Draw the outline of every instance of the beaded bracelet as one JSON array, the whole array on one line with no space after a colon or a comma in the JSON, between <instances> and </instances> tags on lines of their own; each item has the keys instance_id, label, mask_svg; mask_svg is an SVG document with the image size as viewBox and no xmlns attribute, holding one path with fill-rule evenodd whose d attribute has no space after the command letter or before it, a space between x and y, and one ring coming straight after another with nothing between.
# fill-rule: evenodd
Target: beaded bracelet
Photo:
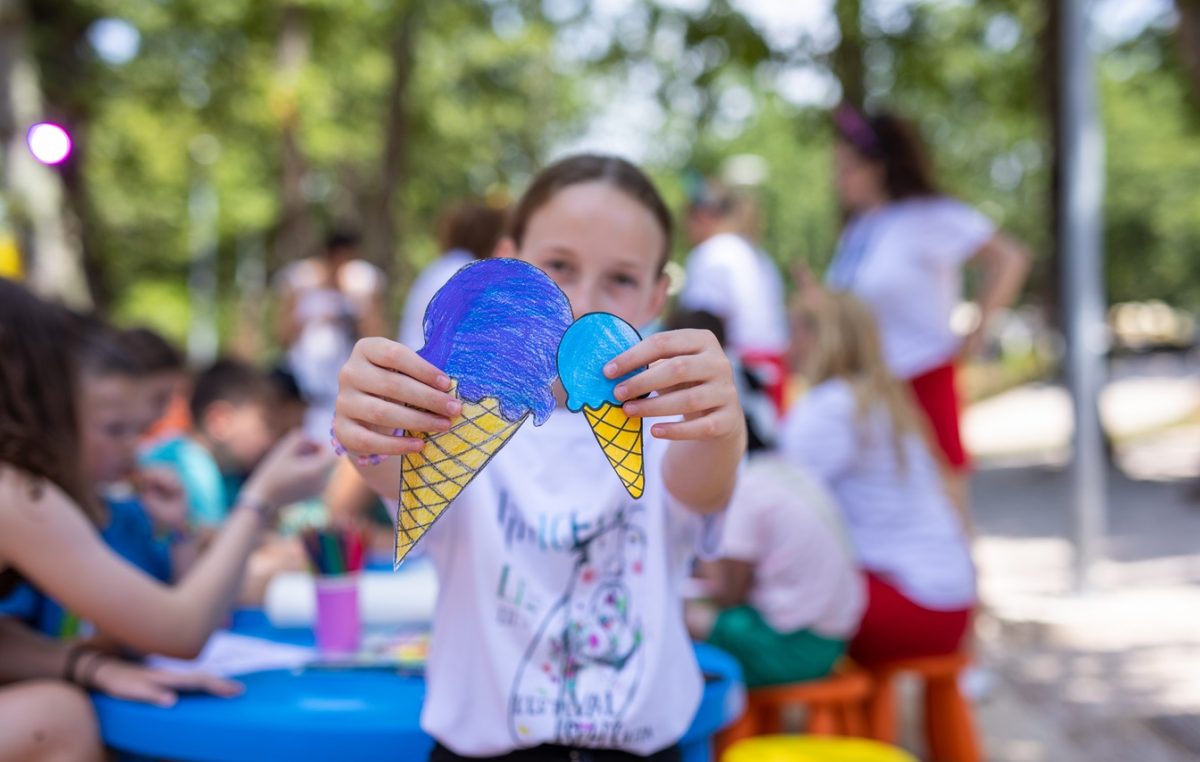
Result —
<instances>
[{"instance_id":1,"label":"beaded bracelet","mask_svg":"<svg viewBox=\"0 0 1200 762\"><path fill-rule=\"evenodd\" d=\"M254 511L261 524L265 526L269 526L274 518L276 512L268 502L254 495L240 494L235 502L239 505L244 505Z\"/></svg>"},{"instance_id":2,"label":"beaded bracelet","mask_svg":"<svg viewBox=\"0 0 1200 762\"><path fill-rule=\"evenodd\" d=\"M356 462L362 466L375 466L380 464L387 456L375 454L367 455L355 455ZM336 455L341 456L345 456L349 454L347 450L341 443L335 434L333 425L331 422L330 431L330 442ZM393 432L393 436L398 436L401 430L398 429Z\"/></svg>"}]
</instances>

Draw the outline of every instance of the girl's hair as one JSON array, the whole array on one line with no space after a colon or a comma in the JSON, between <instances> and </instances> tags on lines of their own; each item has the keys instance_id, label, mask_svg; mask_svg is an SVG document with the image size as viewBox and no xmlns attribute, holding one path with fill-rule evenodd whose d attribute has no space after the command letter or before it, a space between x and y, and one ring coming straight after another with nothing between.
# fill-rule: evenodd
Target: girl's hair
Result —
<instances>
[{"instance_id":1,"label":"girl's hair","mask_svg":"<svg viewBox=\"0 0 1200 762\"><path fill-rule=\"evenodd\" d=\"M96 314L71 313L70 320L76 343L76 366L81 379L87 379L117 377L137 380L147 374L147 370L124 335Z\"/></svg>"},{"instance_id":2,"label":"girl's hair","mask_svg":"<svg viewBox=\"0 0 1200 762\"><path fill-rule=\"evenodd\" d=\"M885 173L884 184L889 197L894 200L935 195L939 193L926 144L914 122L889 112L882 111L866 116L848 104L843 104L834 112L834 125L839 138L852 147L867 160L882 164Z\"/></svg>"},{"instance_id":3,"label":"girl's hair","mask_svg":"<svg viewBox=\"0 0 1200 762\"><path fill-rule=\"evenodd\" d=\"M143 373L149 375L170 372L182 372L185 368L185 362L182 353L164 337L156 331L147 327L140 326L122 330L119 335L120 340L125 349L135 360Z\"/></svg>"},{"instance_id":4,"label":"girl's hair","mask_svg":"<svg viewBox=\"0 0 1200 762\"><path fill-rule=\"evenodd\" d=\"M815 340L806 369L810 382L815 385L836 378L848 382L854 390L857 405L856 412L860 424L882 404L892 422L893 445L899 462L903 468L906 462L903 444L906 435L914 433L921 436L922 432L907 389L893 377L884 360L874 316L860 300L846 293L828 292L814 312L801 317L811 320L815 333Z\"/></svg>"},{"instance_id":5,"label":"girl's hair","mask_svg":"<svg viewBox=\"0 0 1200 762\"><path fill-rule=\"evenodd\" d=\"M442 252L457 250L469 252L475 259L484 259L491 256L504 230L506 213L504 209L478 201L463 201L443 211L437 226L437 238Z\"/></svg>"},{"instance_id":6,"label":"girl's hair","mask_svg":"<svg viewBox=\"0 0 1200 762\"><path fill-rule=\"evenodd\" d=\"M658 273L662 272L670 255L673 235L673 224L670 211L650 179L635 165L619 157L594 154L579 154L562 159L541 171L535 178L514 209L508 225L508 234L520 248L532 216L561 191L571 186L593 182L599 182L620 190L643 206L655 219L663 234L664 242L658 263Z\"/></svg>"},{"instance_id":7,"label":"girl's hair","mask_svg":"<svg viewBox=\"0 0 1200 762\"><path fill-rule=\"evenodd\" d=\"M17 283L0 277L0 463L18 468L33 478L34 495L38 495L43 479L52 482L90 514L94 512L94 500L80 470L80 440L77 409L77 370L75 356L77 340L71 319L65 309L41 300Z\"/></svg>"}]
</instances>

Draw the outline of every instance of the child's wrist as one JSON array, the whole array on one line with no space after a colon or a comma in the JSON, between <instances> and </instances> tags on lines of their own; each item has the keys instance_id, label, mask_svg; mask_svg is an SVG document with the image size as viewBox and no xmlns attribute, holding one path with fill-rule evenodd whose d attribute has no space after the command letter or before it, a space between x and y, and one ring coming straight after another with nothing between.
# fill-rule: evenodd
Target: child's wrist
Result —
<instances>
[{"instance_id":1,"label":"child's wrist","mask_svg":"<svg viewBox=\"0 0 1200 762\"><path fill-rule=\"evenodd\" d=\"M88 643L76 642L68 648L63 667L63 677L64 681L84 687L89 687L80 677L80 669L88 660L93 661L104 656L98 649Z\"/></svg>"},{"instance_id":2,"label":"child's wrist","mask_svg":"<svg viewBox=\"0 0 1200 762\"><path fill-rule=\"evenodd\" d=\"M258 519L261 525L268 526L273 522L277 509L274 501L257 489L247 487L240 492L236 501L238 506L253 513Z\"/></svg>"}]
</instances>

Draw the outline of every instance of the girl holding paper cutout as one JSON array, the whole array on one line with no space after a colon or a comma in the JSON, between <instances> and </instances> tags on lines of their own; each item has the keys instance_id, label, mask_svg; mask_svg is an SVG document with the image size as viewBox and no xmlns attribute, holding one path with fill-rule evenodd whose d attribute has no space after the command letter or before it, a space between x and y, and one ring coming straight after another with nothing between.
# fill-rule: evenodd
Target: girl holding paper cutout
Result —
<instances>
[{"instance_id":1,"label":"girl holding paper cutout","mask_svg":"<svg viewBox=\"0 0 1200 762\"><path fill-rule=\"evenodd\" d=\"M579 747L677 760L677 743L692 720L703 686L684 626L679 590L693 552L711 536L709 515L722 510L731 494L746 438L728 361L710 331L673 331L654 335L615 357L599 360L611 380L646 367L614 388L626 414L647 418L644 494L636 501L617 477L582 414L567 411L561 388L555 388L559 404L542 427L523 426L467 487L420 543L438 570L440 590L433 626L422 727L439 741L434 760L492 757L542 746L539 757L567 759ZM583 154L560 161L539 174L519 204L499 253L536 265L564 291L575 317L605 311L635 326L647 325L666 302L665 267L672 233L671 216L649 179L626 160ZM401 456L424 447L424 439L382 432L444 432L463 409L446 374L403 345L382 339L363 339L343 369L334 430L342 445L353 453ZM357 465L374 490L390 501L399 498L401 458Z\"/></svg>"}]
</instances>

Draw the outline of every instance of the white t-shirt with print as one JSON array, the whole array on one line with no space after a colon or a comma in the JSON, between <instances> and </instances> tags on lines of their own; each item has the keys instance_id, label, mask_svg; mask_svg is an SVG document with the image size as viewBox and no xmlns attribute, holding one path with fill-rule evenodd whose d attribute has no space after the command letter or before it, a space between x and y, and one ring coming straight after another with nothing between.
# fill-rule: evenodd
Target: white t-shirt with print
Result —
<instances>
[{"instance_id":1,"label":"white t-shirt with print","mask_svg":"<svg viewBox=\"0 0 1200 762\"><path fill-rule=\"evenodd\" d=\"M942 486L936 464L920 436L913 433L903 438L905 462L902 468L893 445L892 424L888 411L880 405L859 422L856 396L850 384L838 378L816 385L787 413L779 446L786 459L807 469L827 487L841 511L861 565L885 578L916 603L932 610L956 610L970 607L976 600L974 570L962 525Z\"/></svg>"},{"instance_id":2,"label":"white t-shirt with print","mask_svg":"<svg viewBox=\"0 0 1200 762\"><path fill-rule=\"evenodd\" d=\"M962 341L951 329L949 318L962 297L962 264L997 232L993 222L974 208L948 197L898 201L854 219L844 230L827 279L831 287L850 290L871 308L877 319L886 361L898 378L908 379L947 363L957 355Z\"/></svg>"},{"instance_id":3,"label":"white t-shirt with print","mask_svg":"<svg viewBox=\"0 0 1200 762\"><path fill-rule=\"evenodd\" d=\"M764 252L754 247L745 239L733 233L724 233L710 237L694 249L687 259L685 283L679 297L680 304L689 309L706 311L724 319L727 345L740 355L749 352L784 353L788 344L786 311L783 283L777 267Z\"/></svg>"},{"instance_id":4,"label":"white t-shirt with print","mask_svg":"<svg viewBox=\"0 0 1200 762\"><path fill-rule=\"evenodd\" d=\"M441 288L460 268L476 260L470 252L459 249L454 249L444 253L426 267L422 271L415 279L407 295L397 333L398 341L413 349L420 349L424 344L423 321L425 311L432 298Z\"/></svg>"},{"instance_id":5,"label":"white t-shirt with print","mask_svg":"<svg viewBox=\"0 0 1200 762\"><path fill-rule=\"evenodd\" d=\"M527 421L464 491L418 545L436 565L439 589L427 666L427 694L422 713L422 728L460 756L490 756L545 743L621 749L644 755L676 743L689 726L702 696L702 679L684 624L680 589L695 550L715 536L717 522L689 513L668 497L660 474L666 443L649 437L650 420L645 421L646 490L640 501L631 499L600 449L584 416L559 408L541 428Z\"/></svg>"},{"instance_id":6,"label":"white t-shirt with print","mask_svg":"<svg viewBox=\"0 0 1200 762\"><path fill-rule=\"evenodd\" d=\"M856 633L865 603L863 583L836 509L828 493L813 477L773 455L755 456L741 473L726 513L718 556L754 564L753 581L747 601L773 629L784 634L806 629L828 638L845 639Z\"/></svg>"}]
</instances>

